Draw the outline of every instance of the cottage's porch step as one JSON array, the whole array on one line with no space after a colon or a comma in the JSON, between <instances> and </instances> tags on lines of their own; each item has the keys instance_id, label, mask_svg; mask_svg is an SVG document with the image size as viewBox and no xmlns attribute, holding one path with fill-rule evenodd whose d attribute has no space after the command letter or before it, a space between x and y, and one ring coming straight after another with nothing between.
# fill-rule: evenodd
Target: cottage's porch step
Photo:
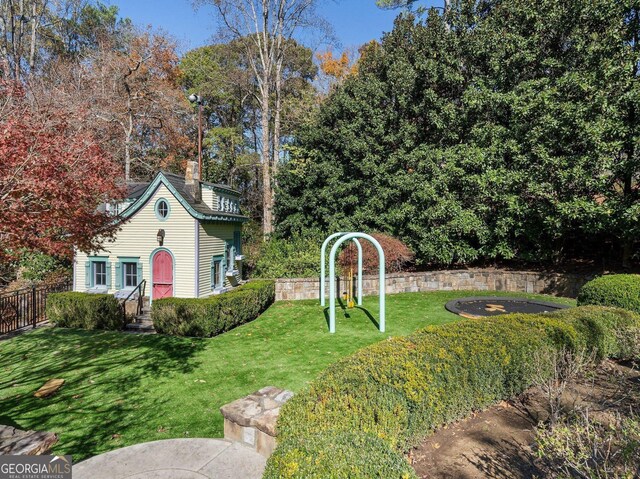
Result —
<instances>
[{"instance_id":1,"label":"cottage's porch step","mask_svg":"<svg viewBox=\"0 0 640 479\"><path fill-rule=\"evenodd\" d=\"M155 333L155 331L152 320L150 314L150 309L144 308L142 314L138 316L130 323L126 325L125 329L132 332L145 333Z\"/></svg>"}]
</instances>

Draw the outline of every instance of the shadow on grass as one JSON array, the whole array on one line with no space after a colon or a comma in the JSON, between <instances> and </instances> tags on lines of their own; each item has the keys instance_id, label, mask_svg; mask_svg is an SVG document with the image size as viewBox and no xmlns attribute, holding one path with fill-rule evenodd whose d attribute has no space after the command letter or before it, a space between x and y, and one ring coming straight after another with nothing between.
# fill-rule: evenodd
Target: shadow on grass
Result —
<instances>
[{"instance_id":1,"label":"shadow on grass","mask_svg":"<svg viewBox=\"0 0 640 479\"><path fill-rule=\"evenodd\" d=\"M330 328L330 322L329 307L325 307L323 311L327 327L328 331Z\"/></svg>"},{"instance_id":2,"label":"shadow on grass","mask_svg":"<svg viewBox=\"0 0 640 479\"><path fill-rule=\"evenodd\" d=\"M105 332L53 328L33 331L0 344L0 424L19 425L21 429L45 430L58 433L61 441L54 447L54 453L72 454L75 461L133 442L145 418L159 411L166 399L153 396L152 381L177 373L188 373L198 365L194 357L207 345L204 340L156 335L136 335L117 332ZM63 378L66 384L53 396L45 399L34 398L33 393L46 381L53 378Z\"/></svg>"},{"instance_id":3,"label":"shadow on grass","mask_svg":"<svg viewBox=\"0 0 640 479\"><path fill-rule=\"evenodd\" d=\"M13 420L7 416L0 414L0 425L12 427L18 429L24 430L24 428L18 423Z\"/></svg>"},{"instance_id":4,"label":"shadow on grass","mask_svg":"<svg viewBox=\"0 0 640 479\"><path fill-rule=\"evenodd\" d=\"M379 322L372 315L367 309L361 306L356 306L350 309L356 309L362 311L376 328L379 329ZM347 312L348 310L347 306L343 302L342 298L338 298L337 301L339 307L343 310L345 318L349 319L352 316ZM329 307L324 307L323 311L328 330L330 328L330 322Z\"/></svg>"},{"instance_id":5,"label":"shadow on grass","mask_svg":"<svg viewBox=\"0 0 640 479\"><path fill-rule=\"evenodd\" d=\"M356 306L356 308L364 312L365 314L372 323L376 328L377 329L379 329L380 326L379 323L371 314L367 309L360 306Z\"/></svg>"}]
</instances>

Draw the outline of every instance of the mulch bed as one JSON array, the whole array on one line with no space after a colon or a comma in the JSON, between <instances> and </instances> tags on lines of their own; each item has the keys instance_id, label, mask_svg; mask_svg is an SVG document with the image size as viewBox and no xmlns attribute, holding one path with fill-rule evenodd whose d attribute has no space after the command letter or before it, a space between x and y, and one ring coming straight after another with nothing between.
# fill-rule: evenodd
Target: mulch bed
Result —
<instances>
[{"instance_id":1,"label":"mulch bed","mask_svg":"<svg viewBox=\"0 0 640 479\"><path fill-rule=\"evenodd\" d=\"M540 388L531 388L515 400L503 402L466 419L440 429L409 453L409 459L420 478L457 479L496 478L507 479L554 477L545 472L543 464L536 457L533 445L535 425L548 418L548 403ZM565 408L588 408L592 414L604 416L616 413L628 413L630 407L637 408L640 404L640 372L631 364L606 360L596 369L569 384L562 399Z\"/></svg>"}]
</instances>

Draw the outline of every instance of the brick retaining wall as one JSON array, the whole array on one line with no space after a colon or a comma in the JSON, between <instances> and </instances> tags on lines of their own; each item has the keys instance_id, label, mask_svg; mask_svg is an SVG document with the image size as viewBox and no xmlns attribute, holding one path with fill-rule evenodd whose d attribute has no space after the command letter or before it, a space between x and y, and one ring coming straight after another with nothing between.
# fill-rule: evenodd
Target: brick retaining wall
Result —
<instances>
[{"instance_id":1,"label":"brick retaining wall","mask_svg":"<svg viewBox=\"0 0 640 479\"><path fill-rule=\"evenodd\" d=\"M386 276L386 294L409 292L448 290L486 290L537 293L568 297L576 297L581 286L595 275L590 275L532 272L528 271L512 271L488 269L478 269L474 270L454 270L411 273L394 273ZM319 299L319 278L282 278L276 280L276 300ZM378 295L378 275L364 275L363 280L363 295Z\"/></svg>"}]
</instances>

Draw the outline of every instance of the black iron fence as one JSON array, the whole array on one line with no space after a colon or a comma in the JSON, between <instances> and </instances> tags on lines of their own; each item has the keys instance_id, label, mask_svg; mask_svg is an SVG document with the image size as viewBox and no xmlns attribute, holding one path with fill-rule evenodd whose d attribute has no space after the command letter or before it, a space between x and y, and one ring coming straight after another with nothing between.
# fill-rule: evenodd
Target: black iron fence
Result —
<instances>
[{"instance_id":1,"label":"black iron fence","mask_svg":"<svg viewBox=\"0 0 640 479\"><path fill-rule=\"evenodd\" d=\"M68 291L72 290L72 284L69 280L55 284L26 288L6 293L0 293L0 335L12 332L29 326L36 327L38 323L46 321L45 310L47 297L49 293Z\"/></svg>"}]
</instances>

